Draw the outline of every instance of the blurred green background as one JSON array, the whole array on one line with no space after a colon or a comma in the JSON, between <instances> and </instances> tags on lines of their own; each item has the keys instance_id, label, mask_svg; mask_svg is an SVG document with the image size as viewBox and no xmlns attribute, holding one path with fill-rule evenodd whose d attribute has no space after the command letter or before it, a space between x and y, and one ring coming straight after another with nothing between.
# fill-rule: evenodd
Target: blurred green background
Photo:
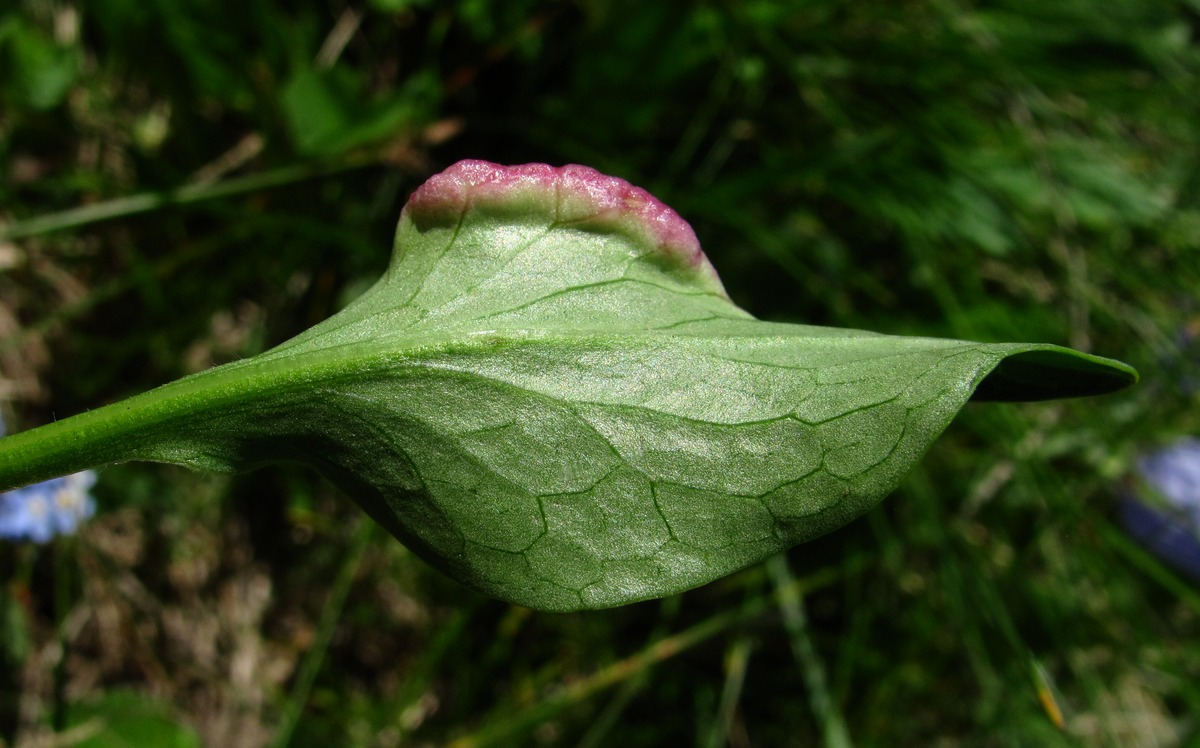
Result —
<instances>
[{"instance_id":1,"label":"blurred green background","mask_svg":"<svg viewBox=\"0 0 1200 748\"><path fill-rule=\"evenodd\" d=\"M65 728L64 745L504 745L601 746L1188 745L1200 738L1200 593L1124 536L1112 511L1138 454L1200 428L1200 4L1197 0L715 0L687 3L622 0L333 0L305 5L258 0L15 0L0 10L0 409L12 430L34 426L272 346L336 311L383 271L401 204L426 177L461 158L586 164L645 187L689 220L736 301L759 317L909 334L1060 343L1129 361L1143 373L1137 389L1106 398L1039 405L970 405L893 496L863 519L770 563L674 598L600 612L544 615L481 598L428 569L311 472L281 466L231 478L138 463L104 470L96 490L101 511L74 539L1 547L0 738L25 745Z\"/></svg>"}]
</instances>

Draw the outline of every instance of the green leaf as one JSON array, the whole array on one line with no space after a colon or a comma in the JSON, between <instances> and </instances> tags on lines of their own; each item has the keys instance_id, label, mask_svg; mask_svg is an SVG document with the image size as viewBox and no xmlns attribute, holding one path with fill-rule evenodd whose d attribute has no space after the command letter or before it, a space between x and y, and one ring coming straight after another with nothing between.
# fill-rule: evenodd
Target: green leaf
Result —
<instances>
[{"instance_id":1,"label":"green leaf","mask_svg":"<svg viewBox=\"0 0 1200 748\"><path fill-rule=\"evenodd\" d=\"M198 748L201 744L199 737L173 714L170 705L129 690L119 689L102 694L99 698L71 704L68 710L68 725L69 745L90 748L124 748L128 746L160 746L164 748Z\"/></svg>"},{"instance_id":2,"label":"green leaf","mask_svg":"<svg viewBox=\"0 0 1200 748\"><path fill-rule=\"evenodd\" d=\"M402 128L429 118L430 103L438 97L438 84L426 75L414 75L404 85L388 96L377 100L364 99L363 83L351 68L335 67L324 71L304 69L293 76L284 87L281 94L281 102L294 143L301 154L313 156L328 156L343 152L347 149L392 137Z\"/></svg>"},{"instance_id":3,"label":"green leaf","mask_svg":"<svg viewBox=\"0 0 1200 748\"><path fill-rule=\"evenodd\" d=\"M584 167L508 166L462 161L420 187L401 214L393 262L378 283L343 312L261 356L192 376L115 405L0 440L0 488L106 463L137 459L232 471L280 460L307 462L335 482L399 539L460 582L506 600L540 609L567 610L612 606L693 588L847 523L885 497L969 398L1036 399L1112 392L1136 381L1126 365L1049 345L976 343L757 321L730 301L685 221L642 190Z\"/></svg>"},{"instance_id":4,"label":"green leaf","mask_svg":"<svg viewBox=\"0 0 1200 748\"><path fill-rule=\"evenodd\" d=\"M61 103L66 97L77 77L79 62L78 49L59 45L36 28L13 17L0 26L0 64L4 64L12 76L13 89L22 103L36 110L49 110Z\"/></svg>"}]
</instances>

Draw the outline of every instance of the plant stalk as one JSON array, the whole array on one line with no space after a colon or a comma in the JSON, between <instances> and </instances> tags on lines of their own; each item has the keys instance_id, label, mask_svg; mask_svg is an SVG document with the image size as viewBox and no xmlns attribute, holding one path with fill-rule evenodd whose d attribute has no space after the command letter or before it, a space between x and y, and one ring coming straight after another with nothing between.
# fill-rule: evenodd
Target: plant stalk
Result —
<instances>
[{"instance_id":1,"label":"plant stalk","mask_svg":"<svg viewBox=\"0 0 1200 748\"><path fill-rule=\"evenodd\" d=\"M133 195L37 216L0 226L0 242L71 229L103 221L135 215L174 205L183 205L277 187L313 178L357 169L379 162L381 158L377 152L365 152L348 156L336 161L298 164L210 183L189 184L172 189Z\"/></svg>"},{"instance_id":2,"label":"plant stalk","mask_svg":"<svg viewBox=\"0 0 1200 748\"><path fill-rule=\"evenodd\" d=\"M138 459L214 469L221 469L221 464L198 448L191 448L185 435L201 428L223 409L243 400L247 391L259 387L267 388L284 379L272 366L264 366L249 371L243 362L219 367L184 378L130 398L0 439L0 492L93 468Z\"/></svg>"}]
</instances>

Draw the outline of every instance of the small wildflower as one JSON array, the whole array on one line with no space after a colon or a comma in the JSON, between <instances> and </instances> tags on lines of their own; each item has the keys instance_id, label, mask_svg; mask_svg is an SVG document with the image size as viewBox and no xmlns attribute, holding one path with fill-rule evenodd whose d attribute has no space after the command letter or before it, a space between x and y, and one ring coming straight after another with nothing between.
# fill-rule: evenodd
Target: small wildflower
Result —
<instances>
[{"instance_id":1,"label":"small wildflower","mask_svg":"<svg viewBox=\"0 0 1200 748\"><path fill-rule=\"evenodd\" d=\"M1184 438L1169 446L1140 458L1136 467L1140 483L1135 489L1135 494L1127 497L1120 503L1120 515L1125 528L1133 537L1166 562L1200 581L1200 439Z\"/></svg>"},{"instance_id":2,"label":"small wildflower","mask_svg":"<svg viewBox=\"0 0 1200 748\"><path fill-rule=\"evenodd\" d=\"M96 472L89 470L0 494L0 538L15 540L27 539L44 544L57 535L74 533L80 524L95 514L95 502L89 492L96 481Z\"/></svg>"}]
</instances>

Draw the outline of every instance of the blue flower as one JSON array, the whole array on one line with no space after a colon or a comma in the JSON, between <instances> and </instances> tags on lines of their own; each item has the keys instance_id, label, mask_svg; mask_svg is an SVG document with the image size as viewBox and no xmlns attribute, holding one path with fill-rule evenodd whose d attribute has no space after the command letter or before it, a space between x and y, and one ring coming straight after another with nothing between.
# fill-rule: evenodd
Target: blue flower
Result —
<instances>
[{"instance_id":1,"label":"blue flower","mask_svg":"<svg viewBox=\"0 0 1200 748\"><path fill-rule=\"evenodd\" d=\"M0 538L12 540L31 540L37 543L46 543L57 534L74 534L81 522L95 514L95 502L89 492L96 481L96 472L89 470L0 494Z\"/></svg>"},{"instance_id":2,"label":"blue flower","mask_svg":"<svg viewBox=\"0 0 1200 748\"><path fill-rule=\"evenodd\" d=\"M1126 497L1120 504L1120 517L1127 531L1139 542L1166 562L1200 581L1200 439L1188 437L1140 458L1135 466L1141 482L1134 495Z\"/></svg>"}]
</instances>

